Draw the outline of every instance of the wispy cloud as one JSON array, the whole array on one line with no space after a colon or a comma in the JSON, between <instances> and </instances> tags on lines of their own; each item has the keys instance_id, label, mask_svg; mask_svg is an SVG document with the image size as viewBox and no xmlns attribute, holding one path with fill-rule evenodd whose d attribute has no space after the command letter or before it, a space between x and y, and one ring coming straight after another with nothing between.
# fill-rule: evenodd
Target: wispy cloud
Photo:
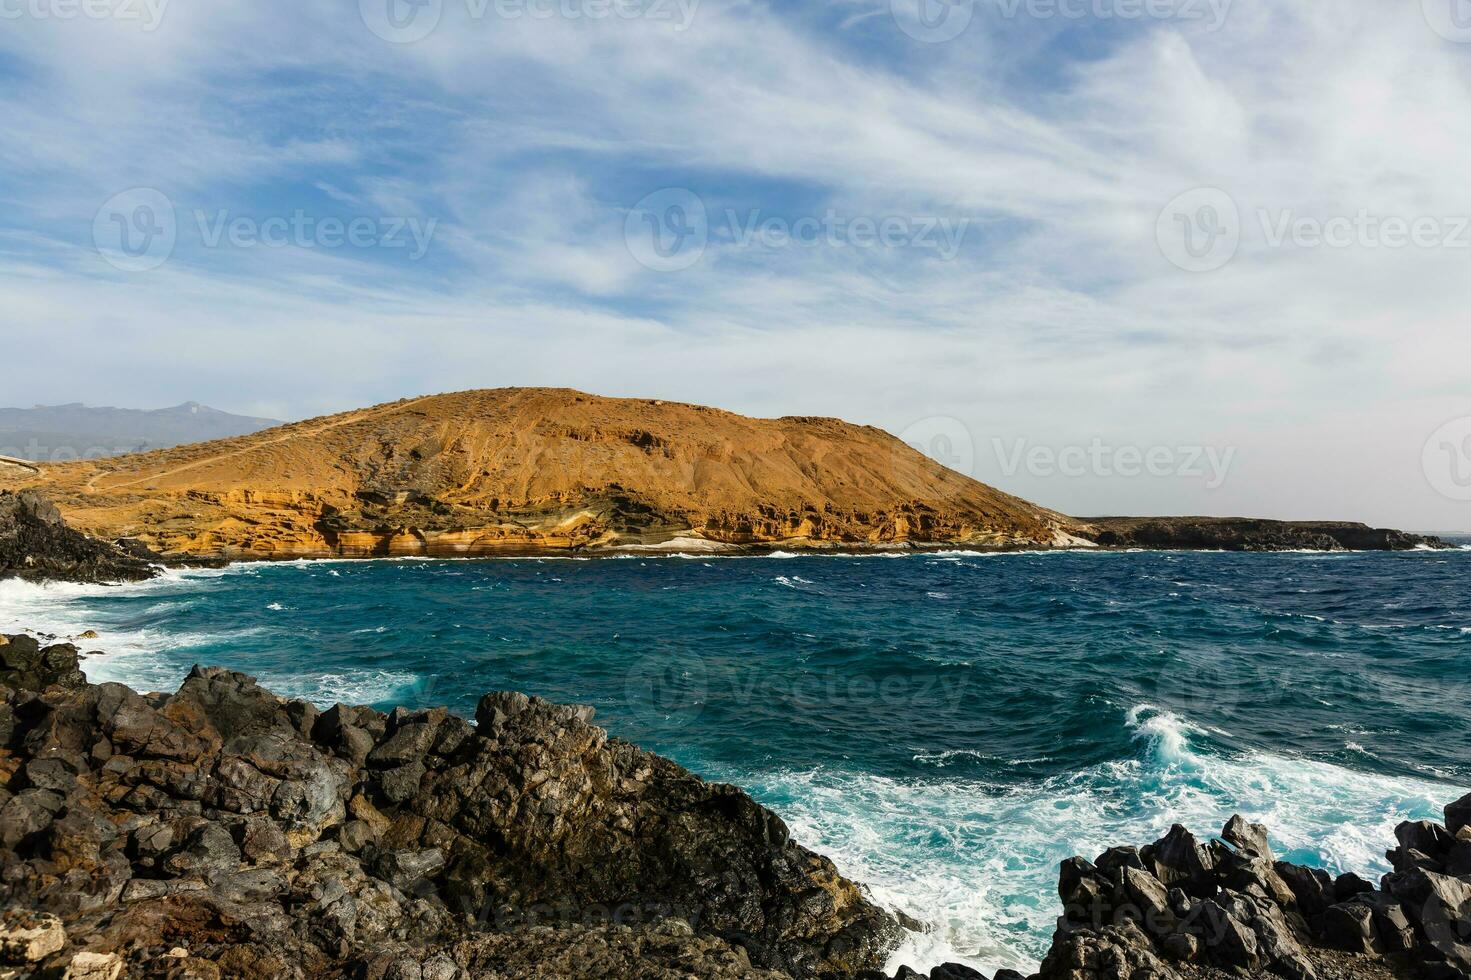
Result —
<instances>
[{"instance_id":1,"label":"wispy cloud","mask_svg":"<svg viewBox=\"0 0 1471 980\"><path fill-rule=\"evenodd\" d=\"M0 32L0 107L8 126L0 152L0 283L9 401L167 402L195 398L261 414L304 415L427 390L518 383L570 384L607 393L657 393L765 414L838 414L899 430L934 415L959 418L984 450L994 435L1054 441L1219 442L1239 449L1231 481L1207 494L1189 482L1007 477L1007 488L1066 510L1236 511L1354 517L1424 527L1465 523L1420 473L1420 444L1447 417L1469 414L1465 275L1471 252L1449 242L1454 219L1471 214L1470 48L1434 32L1417 4L1235 2L1220 22L1041 17L1026 4L976 3L961 34L940 44L913 39L887 4L845 3L794 14L762 3L669 4L670 17L502 16L467 0L444 0L439 28L413 44L378 38L351 4L164 5L156 30L128 22L21 18ZM93 247L94 220L104 201L132 187L156 188L173 204L178 236L166 263L145 273L115 269ZM1222 267L1195 273L1172 264L1160 237L1166 203L1195 188L1219 188L1236 212L1239 241ZM634 205L660 188L684 188L701 203L703 224L664 228L678 248L697 230L701 252L676 272L650 268L625 239ZM311 221L369 219L378 233L358 245L208 243L198 231L199 214L263 223L300 214ZM1434 245L1387 246L1380 229L1345 246L1316 244L1293 229L1359 217L1441 221ZM383 244L393 221L434 225L424 256ZM960 230L953 251L917 245L929 220ZM772 229L822 228L803 242L747 233L770 220ZM863 231L886 223L897 232L884 244Z\"/></svg>"}]
</instances>

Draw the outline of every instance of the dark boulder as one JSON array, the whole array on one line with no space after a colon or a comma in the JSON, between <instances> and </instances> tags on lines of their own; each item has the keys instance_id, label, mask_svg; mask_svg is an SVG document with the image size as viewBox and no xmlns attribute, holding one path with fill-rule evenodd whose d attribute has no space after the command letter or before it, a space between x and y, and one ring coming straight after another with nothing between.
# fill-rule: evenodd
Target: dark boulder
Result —
<instances>
[{"instance_id":1,"label":"dark boulder","mask_svg":"<svg viewBox=\"0 0 1471 980\"><path fill-rule=\"evenodd\" d=\"M956 963L946 963L934 968L930 971L929 980L987 980L984 974L970 967Z\"/></svg>"},{"instance_id":2,"label":"dark boulder","mask_svg":"<svg viewBox=\"0 0 1471 980\"><path fill-rule=\"evenodd\" d=\"M52 644L44 647L33 637L26 635L0 636L0 684L24 690L40 691L53 684L72 686L82 683L85 679L79 668L78 652L75 646L65 643Z\"/></svg>"},{"instance_id":3,"label":"dark boulder","mask_svg":"<svg viewBox=\"0 0 1471 980\"><path fill-rule=\"evenodd\" d=\"M1446 830L1453 836L1460 836L1462 830L1471 827L1471 793L1445 806L1444 810Z\"/></svg>"},{"instance_id":4,"label":"dark boulder","mask_svg":"<svg viewBox=\"0 0 1471 980\"><path fill-rule=\"evenodd\" d=\"M0 491L0 579L16 577L32 581L114 582L145 580L158 574L155 566L110 543L90 538L68 527L54 504L36 493Z\"/></svg>"}]
</instances>

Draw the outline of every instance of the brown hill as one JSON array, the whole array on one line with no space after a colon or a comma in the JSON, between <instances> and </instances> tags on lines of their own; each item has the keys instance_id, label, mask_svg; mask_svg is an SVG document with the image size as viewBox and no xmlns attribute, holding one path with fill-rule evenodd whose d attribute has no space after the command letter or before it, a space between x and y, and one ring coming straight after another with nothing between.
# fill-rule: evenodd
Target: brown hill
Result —
<instances>
[{"instance_id":1,"label":"brown hill","mask_svg":"<svg viewBox=\"0 0 1471 980\"><path fill-rule=\"evenodd\" d=\"M0 466L0 488L36 488L51 496L71 524L96 536L132 536L164 554L235 558L400 555L465 555L631 547L682 549L763 546L791 548L959 544L995 548L1068 544L1068 519L948 470L882 430L824 418L754 419L706 407L653 400L603 398L570 390L514 388L428 396L273 428L250 435L118 458L42 466L40 473Z\"/></svg>"}]
</instances>

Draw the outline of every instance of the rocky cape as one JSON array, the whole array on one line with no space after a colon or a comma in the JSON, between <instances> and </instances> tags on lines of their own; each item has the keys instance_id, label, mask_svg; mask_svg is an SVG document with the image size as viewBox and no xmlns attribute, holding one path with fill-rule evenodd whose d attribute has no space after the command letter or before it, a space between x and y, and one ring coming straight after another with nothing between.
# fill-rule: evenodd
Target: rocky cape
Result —
<instances>
[{"instance_id":1,"label":"rocky cape","mask_svg":"<svg viewBox=\"0 0 1471 980\"><path fill-rule=\"evenodd\" d=\"M74 647L18 635L0 640L0 976L359 977L425 980L464 977L848 977L877 966L899 937L901 925L823 858L792 842L782 821L734 787L704 782L673 763L613 738L590 723L592 709L554 705L516 693L487 693L470 722L438 709L385 713L340 704L326 711L270 694L244 674L197 667L172 695L139 694L119 684L87 684Z\"/></svg>"},{"instance_id":2,"label":"rocky cape","mask_svg":"<svg viewBox=\"0 0 1471 980\"><path fill-rule=\"evenodd\" d=\"M89 537L67 526L58 510L51 502L37 494L0 492L0 579L15 577L32 581L64 581L102 583L146 580L156 575L155 561L159 558L140 547L129 547Z\"/></svg>"},{"instance_id":3,"label":"rocky cape","mask_svg":"<svg viewBox=\"0 0 1471 980\"><path fill-rule=\"evenodd\" d=\"M378 980L467 980L471 978L725 978L886 980L879 967L912 922L880 908L826 859L793 842L781 820L734 787L709 783L592 725L592 711L505 692L484 695L471 723L442 709L381 711L338 704L327 710L272 695L247 676L217 668L195 668L175 694L140 694L118 684L87 684L74 646L0 636L0 976L115 980L119 977L362 977ZM1201 980L1234 976L1310 980L1471 977L1471 796L1445 807L1445 823L1402 823L1381 884L1275 861L1264 828L1234 816L1217 840L1200 841L1179 825L1154 844L1063 862L1058 883L1062 912L1051 949L1034 980ZM973 968L947 963L928 972L929 980L987 980ZM927 976L902 966L893 980ZM991 980L1024 980L1005 970Z\"/></svg>"},{"instance_id":4,"label":"rocky cape","mask_svg":"<svg viewBox=\"0 0 1471 980\"><path fill-rule=\"evenodd\" d=\"M1358 522L1308 521L1283 521L1243 518L1191 517L1109 517L1081 519L1075 531L1101 547L1184 550L1262 551L1402 551L1425 547L1445 547L1441 539L1392 529L1374 528Z\"/></svg>"},{"instance_id":5,"label":"rocky cape","mask_svg":"<svg viewBox=\"0 0 1471 980\"><path fill-rule=\"evenodd\" d=\"M1350 525L1279 525L1264 533L1261 522L1173 518L1144 527L1125 526L1116 519L1080 520L1040 507L948 469L886 432L829 418L754 419L702 406L647 399L606 398L565 389L515 388L433 395L286 425L241 437L107 459L31 467L0 464L0 489L41 491L78 530L105 540L131 539L166 557L227 560L332 557L504 555L631 550L702 551L931 548L1022 549L1095 546L1284 548L1289 547L1411 547L1429 540Z\"/></svg>"}]
</instances>

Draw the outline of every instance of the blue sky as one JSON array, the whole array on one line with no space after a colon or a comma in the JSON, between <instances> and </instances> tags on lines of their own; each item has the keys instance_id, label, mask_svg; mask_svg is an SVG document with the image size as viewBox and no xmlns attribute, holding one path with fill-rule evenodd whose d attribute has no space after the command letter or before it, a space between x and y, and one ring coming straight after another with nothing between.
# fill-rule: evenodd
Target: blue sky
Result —
<instances>
[{"instance_id":1,"label":"blue sky","mask_svg":"<svg viewBox=\"0 0 1471 980\"><path fill-rule=\"evenodd\" d=\"M0 335L7 361L0 402L162 405L192 399L243 413L297 418L430 391L540 383L710 403L753 414L833 414L953 447L972 474L1070 513L1229 513L1362 519L1423 529L1471 528L1453 464L1471 425L1470 232L1457 235L1457 219L1471 213L1471 17L1453 18L1463 0L1413 2L1214 0L876 0L799 4L630 0L615 7L597 0L306 0L219 5L103 0L86 16L65 0L0 0ZM1119 475L1116 456L1125 447L1174 453L1155 474ZM1047 457L1096 446L1106 462L1061 474ZM1221 480L1186 466L1191 450L1230 462ZM1386 244L1385 220L1422 229L1419 244Z\"/></svg>"}]
</instances>

